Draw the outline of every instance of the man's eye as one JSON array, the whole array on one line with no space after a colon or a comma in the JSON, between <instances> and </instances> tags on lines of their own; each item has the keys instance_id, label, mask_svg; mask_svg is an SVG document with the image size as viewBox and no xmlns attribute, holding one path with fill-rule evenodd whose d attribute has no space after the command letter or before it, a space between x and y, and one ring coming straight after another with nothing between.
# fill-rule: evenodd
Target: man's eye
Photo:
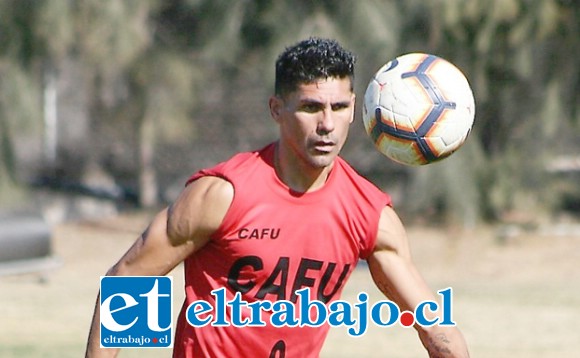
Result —
<instances>
[{"instance_id":1,"label":"man's eye","mask_svg":"<svg viewBox=\"0 0 580 358\"><path fill-rule=\"evenodd\" d=\"M320 110L320 106L315 104L303 104L305 105L301 106L301 110L310 113L314 113Z\"/></svg>"},{"instance_id":2,"label":"man's eye","mask_svg":"<svg viewBox=\"0 0 580 358\"><path fill-rule=\"evenodd\" d=\"M338 103L340 104L336 104L332 105L332 109L333 111L337 111L345 109L349 107L349 105L344 103Z\"/></svg>"}]
</instances>

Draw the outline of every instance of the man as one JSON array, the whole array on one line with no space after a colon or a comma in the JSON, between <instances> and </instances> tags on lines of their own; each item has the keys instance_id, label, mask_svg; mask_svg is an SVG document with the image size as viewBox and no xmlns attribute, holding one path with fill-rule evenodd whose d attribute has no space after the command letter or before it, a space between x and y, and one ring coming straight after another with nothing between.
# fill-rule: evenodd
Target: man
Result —
<instances>
[{"instance_id":1,"label":"man","mask_svg":"<svg viewBox=\"0 0 580 358\"><path fill-rule=\"evenodd\" d=\"M353 90L355 57L333 40L311 38L285 50L276 62L275 94L269 101L271 115L279 127L280 136L277 141L256 152L242 153L212 168L200 171L190 178L184 190L172 205L158 214L145 232L119 261L109 270L108 275L165 275L184 260L186 299L177 324L173 357L318 357L329 327L274 327L268 319L271 311L262 311L265 327L206 326L195 327L186 321L186 309L192 302L205 301L214 304L213 290L224 288L229 301L238 293L245 302L286 300L295 303L299 300L297 291L307 287L311 299L329 304L340 297L344 283L360 259L367 259L372 277L380 290L403 310L412 310L423 301L434 299L432 294L412 263L404 228L390 204L390 198L354 171L339 155L354 117L355 97ZM456 327L417 327L420 339L431 357L468 357L468 352L463 337ZM116 350L99 350L99 307L97 303L88 343L87 356L115 356ZM440 313L432 312L431 319Z\"/></svg>"}]
</instances>

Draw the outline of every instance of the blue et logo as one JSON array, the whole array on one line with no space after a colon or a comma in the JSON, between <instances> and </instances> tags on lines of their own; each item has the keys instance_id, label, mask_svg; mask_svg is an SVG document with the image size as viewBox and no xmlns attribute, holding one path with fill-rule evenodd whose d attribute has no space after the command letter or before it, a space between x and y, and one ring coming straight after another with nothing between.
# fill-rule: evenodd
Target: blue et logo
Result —
<instances>
[{"instance_id":1,"label":"blue et logo","mask_svg":"<svg viewBox=\"0 0 580 358\"><path fill-rule=\"evenodd\" d=\"M100 284L100 296L101 348L160 348L172 347L173 328L172 324L173 316L172 277L166 276L128 276L116 277L102 276Z\"/></svg>"}]
</instances>

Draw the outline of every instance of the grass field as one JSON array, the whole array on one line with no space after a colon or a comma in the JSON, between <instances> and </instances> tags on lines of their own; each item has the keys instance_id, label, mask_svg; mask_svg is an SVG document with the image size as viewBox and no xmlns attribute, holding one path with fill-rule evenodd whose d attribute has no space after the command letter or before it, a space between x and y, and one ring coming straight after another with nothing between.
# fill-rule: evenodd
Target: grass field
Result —
<instances>
[{"instance_id":1,"label":"grass field","mask_svg":"<svg viewBox=\"0 0 580 358\"><path fill-rule=\"evenodd\" d=\"M468 341L472 357L558 357L567 358L578 357L580 350L580 329L576 326L580 319L580 236L563 233L550 235L538 232L520 235L503 244L497 242L494 231L486 228L468 232L456 232L410 227L409 234L415 261L434 291L450 287L454 289L453 315ZM83 356L86 337L97 291L99 278L128 247L149 221L148 214L132 214L97 222L70 223L54 227L54 251L63 261L63 266L51 272L44 283L34 274L0 277L0 357L33 357L62 358ZM367 334L358 338L349 337L344 329L332 328L321 357L426 357L414 330L400 327L382 328L371 326ZM354 273L347 286L343 298L354 303L359 292L366 291L373 300L382 298L372 283L365 268L362 264ZM120 357L170 357L169 350L124 350ZM177 312L183 298L181 266L173 272Z\"/></svg>"}]
</instances>

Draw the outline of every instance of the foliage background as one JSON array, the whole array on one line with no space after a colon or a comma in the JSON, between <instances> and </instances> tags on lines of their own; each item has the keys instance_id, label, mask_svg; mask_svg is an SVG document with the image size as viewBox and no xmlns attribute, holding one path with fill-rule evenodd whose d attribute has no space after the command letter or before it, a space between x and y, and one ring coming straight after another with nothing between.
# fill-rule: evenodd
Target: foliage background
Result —
<instances>
[{"instance_id":1,"label":"foliage background","mask_svg":"<svg viewBox=\"0 0 580 358\"><path fill-rule=\"evenodd\" d=\"M39 190L50 188L69 194L83 194L114 199L117 207L129 203L150 207L172 201L189 173L224 159L241 150L252 150L274 139L277 131L267 112L267 98L272 91L275 56L286 46L308 36L332 36L359 55L356 89L360 100L370 76L384 63L402 53L418 51L436 54L453 62L465 72L473 88L477 103L475 127L465 147L443 162L420 168L401 167L378 154L365 136L359 112L343 155L360 171L392 194L401 214L410 221L447 223L469 228L481 221L514 221L533 225L579 213L580 189L577 184L580 165L580 2L576 0L387 0L299 1L227 0L102 0L1 0L0 9L0 208L44 207Z\"/></svg>"},{"instance_id":2,"label":"foliage background","mask_svg":"<svg viewBox=\"0 0 580 358\"><path fill-rule=\"evenodd\" d=\"M402 167L377 153L364 133L359 110L343 155L360 171L390 193L406 224L449 224L442 230L425 225L409 225L410 244L418 267L435 290L452 285L456 293L454 311L474 357L576 357L579 349L577 325L580 305L578 226L570 222L580 213L580 0L237 0L0 0L0 212L17 210L38 212L53 221L53 251L64 263L43 285L32 275L0 277L0 357L73 357L82 355L97 289L94 281L121 255L149 222L151 210L137 210L114 216L124 209L157 207L173 200L190 173L229 157L237 151L254 149L276 138L276 127L268 117L267 99L273 89L274 58L286 46L311 35L334 37L359 55L356 88L359 101L371 75L385 62L404 52L424 51L449 59L465 72L474 90L477 106L475 126L466 146L445 161L420 168ZM351 339L341 330L332 330L322 357L382 356L416 357L425 355L413 330L395 328L387 333L378 329L359 339ZM344 298L353 302L361 290L382 299L364 269L356 270L345 289ZM166 352L123 351L122 356L164 356ZM183 279L178 267L175 282ZM175 297L178 308L183 297Z\"/></svg>"}]
</instances>

